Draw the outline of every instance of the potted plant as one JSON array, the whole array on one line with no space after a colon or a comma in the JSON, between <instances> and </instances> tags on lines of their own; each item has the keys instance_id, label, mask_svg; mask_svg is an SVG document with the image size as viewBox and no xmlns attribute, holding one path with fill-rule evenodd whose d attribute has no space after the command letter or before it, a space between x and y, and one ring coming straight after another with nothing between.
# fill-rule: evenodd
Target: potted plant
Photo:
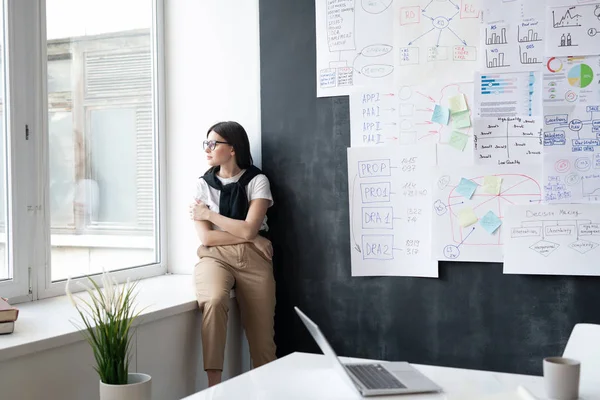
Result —
<instances>
[{"instance_id":1,"label":"potted plant","mask_svg":"<svg viewBox=\"0 0 600 400\"><path fill-rule=\"evenodd\" d=\"M132 334L131 328L134 321L139 315L141 311L136 311L136 294L137 281L132 283L128 280L126 284L120 286L111 278L107 272L103 272L102 277L103 289L90 277L91 287L79 282L86 289L87 295L79 296L73 295L70 289L71 280L66 281L66 293L71 302L77 310L84 326L74 321L74 325L81 331L92 348L96 364L94 368L100 376L100 400L151 400L151 377L146 374L129 372L129 368Z\"/></svg>"}]
</instances>

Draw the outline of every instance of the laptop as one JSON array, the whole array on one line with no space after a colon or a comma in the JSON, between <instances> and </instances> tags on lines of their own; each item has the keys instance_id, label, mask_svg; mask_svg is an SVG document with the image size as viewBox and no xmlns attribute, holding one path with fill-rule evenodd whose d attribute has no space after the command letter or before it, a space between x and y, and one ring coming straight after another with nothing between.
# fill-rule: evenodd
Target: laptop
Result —
<instances>
[{"instance_id":1,"label":"laptop","mask_svg":"<svg viewBox=\"0 0 600 400\"><path fill-rule=\"evenodd\" d=\"M298 307L294 307L296 312L324 354L332 363L335 369L346 383L355 389L364 397L383 395L408 394L434 392L441 392L442 388L437 385L432 381L413 367L407 362L392 362L354 363L342 363L316 324L305 315Z\"/></svg>"}]
</instances>

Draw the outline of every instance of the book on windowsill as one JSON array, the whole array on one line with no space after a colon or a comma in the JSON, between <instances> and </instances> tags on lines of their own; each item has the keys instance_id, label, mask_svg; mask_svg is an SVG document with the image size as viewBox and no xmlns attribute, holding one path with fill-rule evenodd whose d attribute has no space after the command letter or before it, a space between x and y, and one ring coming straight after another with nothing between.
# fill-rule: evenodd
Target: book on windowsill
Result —
<instances>
[{"instance_id":1,"label":"book on windowsill","mask_svg":"<svg viewBox=\"0 0 600 400\"><path fill-rule=\"evenodd\" d=\"M0 323L0 335L13 333L14 329L14 324L16 324L12 321L10 322L4 322Z\"/></svg>"},{"instance_id":2,"label":"book on windowsill","mask_svg":"<svg viewBox=\"0 0 600 400\"><path fill-rule=\"evenodd\" d=\"M5 298L0 297L0 323L8 322L12 322L16 321L18 317L19 311L18 309L10 305Z\"/></svg>"}]
</instances>

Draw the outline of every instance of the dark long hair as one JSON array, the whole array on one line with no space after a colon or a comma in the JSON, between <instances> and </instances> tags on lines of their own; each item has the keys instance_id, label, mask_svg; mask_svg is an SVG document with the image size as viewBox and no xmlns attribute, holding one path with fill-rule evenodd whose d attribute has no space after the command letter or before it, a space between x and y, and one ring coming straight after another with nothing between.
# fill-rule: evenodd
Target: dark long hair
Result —
<instances>
[{"instance_id":1,"label":"dark long hair","mask_svg":"<svg viewBox=\"0 0 600 400\"><path fill-rule=\"evenodd\" d=\"M250 150L250 146L248 136L244 128L239 123L232 121L226 121L217 123L208 129L207 136L213 131L218 134L234 148L235 152L236 163L240 169L246 169L253 165L253 161Z\"/></svg>"}]
</instances>

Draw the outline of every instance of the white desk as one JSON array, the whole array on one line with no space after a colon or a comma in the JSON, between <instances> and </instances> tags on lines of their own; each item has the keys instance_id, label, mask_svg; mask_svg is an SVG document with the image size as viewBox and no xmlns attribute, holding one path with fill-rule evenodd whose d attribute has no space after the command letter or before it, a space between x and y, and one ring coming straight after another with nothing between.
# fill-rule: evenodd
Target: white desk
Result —
<instances>
[{"instance_id":1,"label":"white desk","mask_svg":"<svg viewBox=\"0 0 600 400\"><path fill-rule=\"evenodd\" d=\"M330 366L323 355L303 353L295 353L231 379L220 384L185 398L185 400L219 400L224 399L271 400L350 399L364 399L345 384ZM513 391L521 384L540 399L545 399L542 377L501 373L413 364L420 371L444 388L444 393L392 396L378 396L370 399L377 400L391 399L410 400L428 400L463 399L474 400L478 395L499 393ZM596 388L586 388L582 386L580 390L580 400L600 399L600 385ZM345 358L344 362L358 362L366 360Z\"/></svg>"}]
</instances>

